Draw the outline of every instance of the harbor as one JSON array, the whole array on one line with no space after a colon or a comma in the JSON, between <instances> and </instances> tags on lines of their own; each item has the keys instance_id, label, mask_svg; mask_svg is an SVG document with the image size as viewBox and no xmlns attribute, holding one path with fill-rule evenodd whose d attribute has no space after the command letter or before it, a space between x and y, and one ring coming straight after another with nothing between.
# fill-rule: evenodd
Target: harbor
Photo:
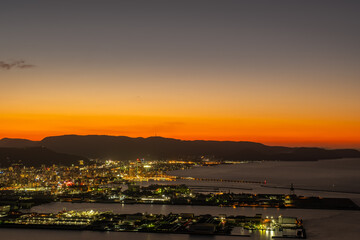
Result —
<instances>
[{"instance_id":1,"label":"harbor","mask_svg":"<svg viewBox=\"0 0 360 240\"><path fill-rule=\"evenodd\" d=\"M213 215L208 214L196 215L192 213L183 213L155 214L149 213L121 214L110 212L100 212L92 210L86 211L68 211L64 210L57 213L39 213L9 212L7 215L0 218L0 228L20 228L43 229L70 230L123 232L167 233L176 234L237 236L248 237L259 232L264 233L271 233L272 237L281 237L306 238L306 233L301 219L295 217L279 216L264 216L258 213L254 216L232 215L221 214Z\"/></svg>"}]
</instances>

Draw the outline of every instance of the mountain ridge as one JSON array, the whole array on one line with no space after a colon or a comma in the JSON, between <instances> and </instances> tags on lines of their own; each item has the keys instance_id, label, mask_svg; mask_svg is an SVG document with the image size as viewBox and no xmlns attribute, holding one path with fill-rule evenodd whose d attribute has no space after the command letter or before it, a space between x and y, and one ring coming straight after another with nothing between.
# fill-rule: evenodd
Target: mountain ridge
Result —
<instances>
[{"instance_id":1,"label":"mountain ridge","mask_svg":"<svg viewBox=\"0 0 360 240\"><path fill-rule=\"evenodd\" d=\"M203 140L183 140L171 138L165 138L156 136L145 138L140 137L134 138L123 136L99 135L72 135L49 136L39 141L33 141L25 139L20 139L4 138L0 140L0 147L13 147L17 148L26 147L45 147L55 152L87 157L104 159L109 158L120 160L127 160L139 158L158 159L199 159L203 156L210 159L231 160L237 161L248 160L271 160L294 161L311 161L323 159L350 158L349 157L360 158L360 151L353 149L328 149L313 147L296 147L270 146L260 143L245 141L225 141Z\"/></svg>"},{"instance_id":2,"label":"mountain ridge","mask_svg":"<svg viewBox=\"0 0 360 240\"><path fill-rule=\"evenodd\" d=\"M22 148L8 147L0 147L0 167L8 167L14 164L20 164L29 167L40 167L41 165L50 166L54 164L58 165L62 165L69 166L73 164L78 165L80 160L81 160L85 163L89 162L87 158L75 155L63 153L58 153L52 150L48 149L44 147L36 146L38 147L26 147Z\"/></svg>"}]
</instances>

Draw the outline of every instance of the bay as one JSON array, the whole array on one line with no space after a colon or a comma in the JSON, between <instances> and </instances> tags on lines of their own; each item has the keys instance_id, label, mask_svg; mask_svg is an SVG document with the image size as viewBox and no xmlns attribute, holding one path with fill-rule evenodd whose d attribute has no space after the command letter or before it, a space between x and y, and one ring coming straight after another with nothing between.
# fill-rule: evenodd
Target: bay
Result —
<instances>
[{"instance_id":1,"label":"bay","mask_svg":"<svg viewBox=\"0 0 360 240\"><path fill-rule=\"evenodd\" d=\"M146 182L140 184L147 185L154 183L161 184L179 184L184 183L188 185L215 188L219 191L248 192L257 193L279 193L288 194L291 182L295 187L296 194L307 196L338 197L345 197L350 198L358 204L360 203L360 159L340 159L336 160L325 160L313 162L251 162L239 164L232 164L207 167L198 167L191 169L168 172L168 174L177 176L203 178L214 178L232 180L267 181L267 185L261 184L183 180L172 182ZM357 225L360 221L360 211L321 210L301 209L246 208L235 208L203 206L146 205L142 204L129 205L117 204L81 203L51 203L34 207L28 211L45 212L57 212L64 209L71 210L84 210L111 211L115 213L134 213L141 212L166 214L171 213L180 213L242 215L252 216L258 213L268 216L293 216L302 218L307 231L308 239L320 240L357 239L360 234L360 229ZM1 239L14 240L20 239L35 240L43 240L47 239L58 240L68 239L93 240L99 239L110 240L120 239L147 240L198 240L202 239L227 240L241 237L227 236L202 236L171 234L99 232L83 231L69 231L26 229L0 229ZM258 232L249 239L271 239L271 232Z\"/></svg>"}]
</instances>

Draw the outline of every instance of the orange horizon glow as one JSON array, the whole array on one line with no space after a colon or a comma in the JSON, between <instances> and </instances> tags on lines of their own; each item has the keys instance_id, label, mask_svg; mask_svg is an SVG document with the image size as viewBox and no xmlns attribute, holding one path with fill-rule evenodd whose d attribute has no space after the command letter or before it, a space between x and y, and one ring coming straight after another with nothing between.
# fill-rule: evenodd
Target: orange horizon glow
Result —
<instances>
[{"instance_id":1,"label":"orange horizon glow","mask_svg":"<svg viewBox=\"0 0 360 240\"><path fill-rule=\"evenodd\" d=\"M106 135L136 137L144 137L157 136L187 140L243 141L259 142L267 145L323 147L330 148L360 148L359 123L355 122L326 121L310 119L291 119L231 118L207 117L182 117L142 116L84 115L73 115L45 114L41 115L27 114L10 114L0 119L0 138L21 138L38 141L48 136L71 135Z\"/></svg>"},{"instance_id":2,"label":"orange horizon glow","mask_svg":"<svg viewBox=\"0 0 360 240\"><path fill-rule=\"evenodd\" d=\"M299 81L269 90L266 85L258 85L254 76L227 76L229 80L239 77L248 79L247 83L234 83L225 87L217 80L224 76L206 74L201 78L209 80L203 87L201 82L196 83L184 82L180 76L173 77L171 86L166 86L165 82L158 83L159 89L153 84L160 79L170 79L170 75L149 77L144 75L131 76L112 73L99 85L95 80L101 76L90 76L94 83L81 82L82 75L64 75L69 85L54 87L52 82L45 82L50 73L43 76L36 69L26 73L21 72L1 73L10 80L7 84L3 84L2 89L9 89L0 96L0 137L19 138L34 140L40 140L45 137L70 134L85 135L111 135L135 137L147 137L156 135L164 137L189 140L251 141L271 145L294 146L308 146L334 148L360 148L360 111L356 111L359 107L357 88L349 88L345 86L329 86L326 93L321 93L321 85L310 88L301 84L301 76L297 77ZM122 86L113 80L114 76L120 76L132 80ZM62 77L56 76L54 80L61 82ZM265 79L266 75L260 74L258 79ZM143 81L140 87L135 81ZM17 82L24 82L16 86Z\"/></svg>"},{"instance_id":3,"label":"orange horizon glow","mask_svg":"<svg viewBox=\"0 0 360 240\"><path fill-rule=\"evenodd\" d=\"M287 139L281 138L280 139L276 138L274 140L266 138L239 138L230 136L228 137L217 137L199 136L195 137L179 135L134 135L130 134L126 135L108 132L98 132L86 133L80 132L76 133L72 132L60 132L49 132L49 134L26 134L20 135L15 133L6 135L0 137L0 139L5 138L21 139L25 139L33 141L40 141L46 137L60 136L67 135L77 135L81 136L92 135L124 136L134 138L138 138L159 137L177 139L187 141L203 140L206 141L217 141L252 142L260 143L271 146L303 147L315 147L335 149L336 148L349 148L360 149L360 144L358 139L342 141L338 141L335 139L328 140L316 139L309 140L307 139L295 139L291 138Z\"/></svg>"},{"instance_id":4,"label":"orange horizon glow","mask_svg":"<svg viewBox=\"0 0 360 240\"><path fill-rule=\"evenodd\" d=\"M273 4L266 0L262 4L252 1L209 1L206 5L196 1L177 1L180 3L140 3L112 1L105 4L99 1L86 4L62 1L58 4L42 1L36 4L25 1L14 3L7 1L1 7L0 70L0 137L21 138L40 140L45 137L69 134L88 135L92 134L137 137L159 136L187 140L251 141L269 145L292 146L308 146L332 148L360 148L360 73L358 65L360 58L358 24L360 20L357 3L334 3L324 6L314 1L284 1L280 4Z\"/></svg>"}]
</instances>

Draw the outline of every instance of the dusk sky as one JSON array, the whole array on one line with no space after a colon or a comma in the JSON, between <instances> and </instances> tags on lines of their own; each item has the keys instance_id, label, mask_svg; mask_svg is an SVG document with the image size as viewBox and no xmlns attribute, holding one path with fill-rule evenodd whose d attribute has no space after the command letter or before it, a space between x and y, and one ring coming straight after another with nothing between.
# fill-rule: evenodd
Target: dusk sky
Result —
<instances>
[{"instance_id":1,"label":"dusk sky","mask_svg":"<svg viewBox=\"0 0 360 240\"><path fill-rule=\"evenodd\" d=\"M133 137L146 137L155 135L183 139L254 141L272 145L338 147L360 147L360 1L298 1L288 0L278 1L200 0L162 1L120 1L92 0L74 1L0 0L0 137L24 138L38 140L46 136L68 134L94 134L123 135Z\"/></svg>"}]
</instances>

